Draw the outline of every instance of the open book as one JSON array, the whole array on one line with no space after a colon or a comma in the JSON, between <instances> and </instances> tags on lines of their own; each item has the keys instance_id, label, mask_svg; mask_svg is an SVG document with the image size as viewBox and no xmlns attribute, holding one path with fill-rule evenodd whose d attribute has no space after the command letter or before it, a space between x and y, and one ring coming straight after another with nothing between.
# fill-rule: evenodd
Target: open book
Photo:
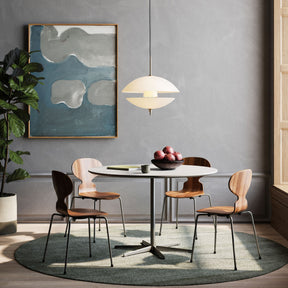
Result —
<instances>
[{"instance_id":1,"label":"open book","mask_svg":"<svg viewBox=\"0 0 288 288\"><path fill-rule=\"evenodd\" d=\"M130 171L137 170L141 168L140 166L134 165L113 165L111 166L107 166L107 169L121 170Z\"/></svg>"}]
</instances>

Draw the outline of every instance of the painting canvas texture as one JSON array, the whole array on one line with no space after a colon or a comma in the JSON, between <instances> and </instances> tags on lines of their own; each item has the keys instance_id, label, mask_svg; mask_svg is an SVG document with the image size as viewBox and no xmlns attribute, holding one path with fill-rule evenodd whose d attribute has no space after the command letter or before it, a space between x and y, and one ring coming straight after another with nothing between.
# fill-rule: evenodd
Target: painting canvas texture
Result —
<instances>
[{"instance_id":1,"label":"painting canvas texture","mask_svg":"<svg viewBox=\"0 0 288 288\"><path fill-rule=\"evenodd\" d=\"M45 77L44 84L36 87L39 97L39 112L31 108L30 115L29 138L54 137L64 138L69 137L110 138L117 137L117 25L65 25L29 24L29 51L40 51L31 54L31 62L37 62L42 64L45 70L38 76Z\"/></svg>"}]
</instances>

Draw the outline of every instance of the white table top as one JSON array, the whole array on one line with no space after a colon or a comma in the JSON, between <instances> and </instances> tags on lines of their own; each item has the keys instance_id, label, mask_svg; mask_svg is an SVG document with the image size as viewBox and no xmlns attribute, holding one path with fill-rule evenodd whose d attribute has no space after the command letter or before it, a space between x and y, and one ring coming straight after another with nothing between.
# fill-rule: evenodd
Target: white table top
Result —
<instances>
[{"instance_id":1,"label":"white table top","mask_svg":"<svg viewBox=\"0 0 288 288\"><path fill-rule=\"evenodd\" d=\"M213 174L217 172L216 168L200 166L190 165L182 165L174 170L162 170L151 164L149 173L142 173L140 168L136 170L129 171L121 170L107 169L107 166L98 167L89 169L89 173L90 172L94 174L109 176L126 177L131 177L154 178L181 178L192 177L203 176ZM141 164L133 164L133 166L141 166Z\"/></svg>"}]
</instances>

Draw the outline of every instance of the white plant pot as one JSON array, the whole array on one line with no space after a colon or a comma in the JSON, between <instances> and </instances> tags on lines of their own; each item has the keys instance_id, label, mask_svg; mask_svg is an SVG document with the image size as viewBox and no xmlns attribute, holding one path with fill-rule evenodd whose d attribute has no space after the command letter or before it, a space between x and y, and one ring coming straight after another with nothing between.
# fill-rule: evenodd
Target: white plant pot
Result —
<instances>
[{"instance_id":1,"label":"white plant pot","mask_svg":"<svg viewBox=\"0 0 288 288\"><path fill-rule=\"evenodd\" d=\"M0 235L9 234L15 233L17 230L17 196L14 194L10 194L6 193L6 196L2 197L0 197Z\"/></svg>"}]
</instances>

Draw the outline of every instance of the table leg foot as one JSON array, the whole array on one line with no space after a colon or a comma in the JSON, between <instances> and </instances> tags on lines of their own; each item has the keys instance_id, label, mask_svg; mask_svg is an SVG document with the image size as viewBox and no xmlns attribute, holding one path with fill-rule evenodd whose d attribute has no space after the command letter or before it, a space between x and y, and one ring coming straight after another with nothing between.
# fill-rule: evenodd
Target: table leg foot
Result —
<instances>
[{"instance_id":1,"label":"table leg foot","mask_svg":"<svg viewBox=\"0 0 288 288\"><path fill-rule=\"evenodd\" d=\"M128 250L133 249L131 250L135 249L139 249L143 247L142 245L115 245L114 248L117 249L121 249Z\"/></svg>"},{"instance_id":2,"label":"table leg foot","mask_svg":"<svg viewBox=\"0 0 288 288\"><path fill-rule=\"evenodd\" d=\"M143 247L142 245L142 248L132 251L124 253L123 256L124 257L135 255L143 253L148 252L151 250L151 246L147 246Z\"/></svg>"},{"instance_id":3,"label":"table leg foot","mask_svg":"<svg viewBox=\"0 0 288 288\"><path fill-rule=\"evenodd\" d=\"M165 249L163 248L171 248L169 247L173 248L174 246L178 246L181 244L179 243L172 243L174 244L169 244L164 246L158 245L156 246L160 249L161 248Z\"/></svg>"},{"instance_id":4,"label":"table leg foot","mask_svg":"<svg viewBox=\"0 0 288 288\"><path fill-rule=\"evenodd\" d=\"M160 259L165 259L165 257L157 247L153 246L149 243L148 242L143 240L141 243L141 245L117 245L113 248L118 249L135 249L135 250L128 252L124 253L123 256L124 257L135 255L142 253L149 252L151 253Z\"/></svg>"},{"instance_id":5,"label":"table leg foot","mask_svg":"<svg viewBox=\"0 0 288 288\"><path fill-rule=\"evenodd\" d=\"M151 246L151 248L150 252L154 255L158 257L160 259L165 259L165 257L157 247Z\"/></svg>"},{"instance_id":6,"label":"table leg foot","mask_svg":"<svg viewBox=\"0 0 288 288\"><path fill-rule=\"evenodd\" d=\"M162 251L181 251L190 253L193 251L190 249L181 248L175 247L171 247L173 246L177 246L175 245L170 245L172 246L168 245L170 246L157 246L155 247Z\"/></svg>"},{"instance_id":7,"label":"table leg foot","mask_svg":"<svg viewBox=\"0 0 288 288\"><path fill-rule=\"evenodd\" d=\"M144 240L142 240L141 245L147 247L147 246L151 246L152 245L148 242Z\"/></svg>"}]
</instances>

